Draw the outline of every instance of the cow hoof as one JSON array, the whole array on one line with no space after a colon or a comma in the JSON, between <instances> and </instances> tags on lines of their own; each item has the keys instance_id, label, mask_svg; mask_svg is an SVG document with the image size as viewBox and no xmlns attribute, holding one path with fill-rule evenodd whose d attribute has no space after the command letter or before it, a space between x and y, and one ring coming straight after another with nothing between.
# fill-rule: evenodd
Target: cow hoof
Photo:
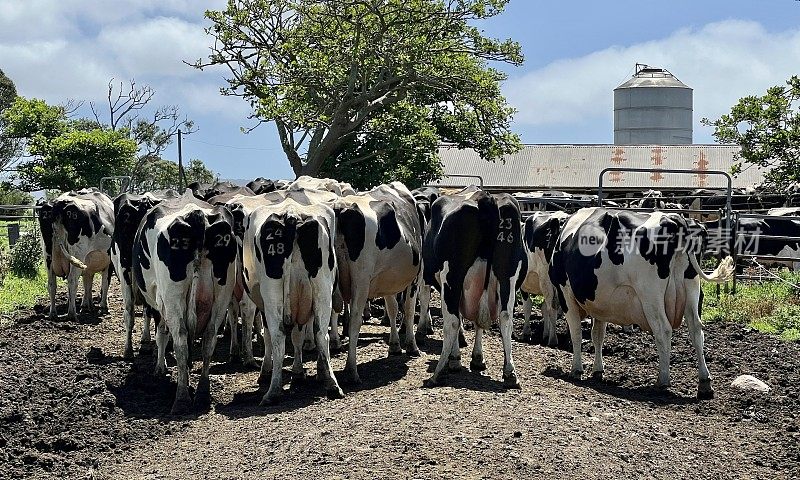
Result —
<instances>
[{"instance_id":1,"label":"cow hoof","mask_svg":"<svg viewBox=\"0 0 800 480\"><path fill-rule=\"evenodd\" d=\"M411 357L420 357L421 355L421 353L419 349L417 348L413 348L411 349L407 349L407 355Z\"/></svg>"},{"instance_id":2,"label":"cow hoof","mask_svg":"<svg viewBox=\"0 0 800 480\"><path fill-rule=\"evenodd\" d=\"M140 353L145 352L152 352L153 348L152 344L149 339L146 341L142 341L140 344L139 349Z\"/></svg>"},{"instance_id":3,"label":"cow hoof","mask_svg":"<svg viewBox=\"0 0 800 480\"><path fill-rule=\"evenodd\" d=\"M389 346L389 355L401 355L402 353L402 349L399 343L390 343Z\"/></svg>"},{"instance_id":4,"label":"cow hoof","mask_svg":"<svg viewBox=\"0 0 800 480\"><path fill-rule=\"evenodd\" d=\"M309 353L307 352L312 352L316 350L316 344L312 342L309 341L304 343L302 348L304 352Z\"/></svg>"},{"instance_id":5,"label":"cow hoof","mask_svg":"<svg viewBox=\"0 0 800 480\"><path fill-rule=\"evenodd\" d=\"M697 398L700 400L708 400L714 398L714 391L711 385L711 380L701 381L698 385Z\"/></svg>"},{"instance_id":6,"label":"cow hoof","mask_svg":"<svg viewBox=\"0 0 800 480\"><path fill-rule=\"evenodd\" d=\"M461 364L457 364L455 365L448 365L448 371L451 373L458 373L463 371L464 369L462 365Z\"/></svg>"},{"instance_id":7,"label":"cow hoof","mask_svg":"<svg viewBox=\"0 0 800 480\"><path fill-rule=\"evenodd\" d=\"M423 387L426 388L434 388L439 386L440 384L440 380L435 377L437 376L433 376L423 381Z\"/></svg>"},{"instance_id":8,"label":"cow hoof","mask_svg":"<svg viewBox=\"0 0 800 480\"><path fill-rule=\"evenodd\" d=\"M477 361L473 359L470 363L470 370L473 372L482 372L486 370L488 368L483 360Z\"/></svg>"},{"instance_id":9,"label":"cow hoof","mask_svg":"<svg viewBox=\"0 0 800 480\"><path fill-rule=\"evenodd\" d=\"M345 396L341 388L337 386L335 387L331 387L326 390L326 395L328 399L333 400L339 399L343 399Z\"/></svg>"},{"instance_id":10,"label":"cow hoof","mask_svg":"<svg viewBox=\"0 0 800 480\"><path fill-rule=\"evenodd\" d=\"M583 371L581 370L572 370L569 375L569 377L573 379L580 380L582 377Z\"/></svg>"},{"instance_id":11,"label":"cow hoof","mask_svg":"<svg viewBox=\"0 0 800 480\"><path fill-rule=\"evenodd\" d=\"M348 384L357 386L363 384L358 373L349 370L345 370L342 376L342 380Z\"/></svg>"},{"instance_id":12,"label":"cow hoof","mask_svg":"<svg viewBox=\"0 0 800 480\"><path fill-rule=\"evenodd\" d=\"M127 347L124 352L123 357L124 360L129 361L134 359L134 352L132 347Z\"/></svg>"},{"instance_id":13,"label":"cow hoof","mask_svg":"<svg viewBox=\"0 0 800 480\"><path fill-rule=\"evenodd\" d=\"M660 391L665 391L669 389L671 385L670 382L658 382L655 386L656 389Z\"/></svg>"},{"instance_id":14,"label":"cow hoof","mask_svg":"<svg viewBox=\"0 0 800 480\"><path fill-rule=\"evenodd\" d=\"M521 389L521 386L517 377L516 373L512 372L512 373L503 376L503 384L504 388L509 389Z\"/></svg>"},{"instance_id":15,"label":"cow hoof","mask_svg":"<svg viewBox=\"0 0 800 480\"><path fill-rule=\"evenodd\" d=\"M592 374L592 378L596 380L603 380L604 371L594 371Z\"/></svg>"},{"instance_id":16,"label":"cow hoof","mask_svg":"<svg viewBox=\"0 0 800 480\"><path fill-rule=\"evenodd\" d=\"M51 320L56 320L58 316L57 315L55 311L51 311L48 316L48 319Z\"/></svg>"},{"instance_id":17,"label":"cow hoof","mask_svg":"<svg viewBox=\"0 0 800 480\"><path fill-rule=\"evenodd\" d=\"M330 352L341 352L342 348L342 343L340 339L337 339L337 341L330 340L329 345Z\"/></svg>"},{"instance_id":18,"label":"cow hoof","mask_svg":"<svg viewBox=\"0 0 800 480\"><path fill-rule=\"evenodd\" d=\"M551 340L547 342L547 346L551 348L555 348L558 347L559 343L557 339L553 340Z\"/></svg>"}]
</instances>

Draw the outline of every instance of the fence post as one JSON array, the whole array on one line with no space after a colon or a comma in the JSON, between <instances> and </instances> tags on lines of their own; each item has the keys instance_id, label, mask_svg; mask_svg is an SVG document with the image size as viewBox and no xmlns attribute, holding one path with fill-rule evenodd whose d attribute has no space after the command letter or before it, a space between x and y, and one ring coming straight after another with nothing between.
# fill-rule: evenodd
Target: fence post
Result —
<instances>
[{"instance_id":1,"label":"fence post","mask_svg":"<svg viewBox=\"0 0 800 480\"><path fill-rule=\"evenodd\" d=\"M7 223L7 227L9 246L15 245L18 241L20 237L20 227L19 223Z\"/></svg>"}]
</instances>

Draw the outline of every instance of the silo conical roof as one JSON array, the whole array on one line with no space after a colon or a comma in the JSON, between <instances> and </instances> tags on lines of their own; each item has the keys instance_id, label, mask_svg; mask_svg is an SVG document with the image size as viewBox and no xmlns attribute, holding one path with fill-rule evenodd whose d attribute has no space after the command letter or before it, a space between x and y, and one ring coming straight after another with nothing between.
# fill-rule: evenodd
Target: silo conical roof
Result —
<instances>
[{"instance_id":1,"label":"silo conical roof","mask_svg":"<svg viewBox=\"0 0 800 480\"><path fill-rule=\"evenodd\" d=\"M645 66L644 68L638 69L637 73L631 78L617 87L616 89L644 87L659 87L690 88L678 79L666 69L650 67Z\"/></svg>"}]
</instances>

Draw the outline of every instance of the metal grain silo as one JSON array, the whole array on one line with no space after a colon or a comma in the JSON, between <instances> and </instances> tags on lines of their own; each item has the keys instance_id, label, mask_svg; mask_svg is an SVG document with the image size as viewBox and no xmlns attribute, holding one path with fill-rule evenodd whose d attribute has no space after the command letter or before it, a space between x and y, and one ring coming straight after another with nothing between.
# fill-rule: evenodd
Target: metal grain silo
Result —
<instances>
[{"instance_id":1,"label":"metal grain silo","mask_svg":"<svg viewBox=\"0 0 800 480\"><path fill-rule=\"evenodd\" d=\"M634 76L614 90L614 144L619 145L671 145L692 143L692 131L693 91L665 69L651 67L637 63Z\"/></svg>"}]
</instances>

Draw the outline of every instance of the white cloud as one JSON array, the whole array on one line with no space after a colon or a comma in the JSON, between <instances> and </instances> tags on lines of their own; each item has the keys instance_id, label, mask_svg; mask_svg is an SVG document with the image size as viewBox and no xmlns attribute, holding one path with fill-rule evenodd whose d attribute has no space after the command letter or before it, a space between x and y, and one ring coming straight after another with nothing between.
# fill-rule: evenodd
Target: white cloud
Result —
<instances>
[{"instance_id":1,"label":"white cloud","mask_svg":"<svg viewBox=\"0 0 800 480\"><path fill-rule=\"evenodd\" d=\"M186 77L197 73L183 61L193 61L208 55L210 40L200 24L187 22L181 19L166 17L157 17L135 24L116 25L102 30L96 41L104 47L115 62L129 76L151 76Z\"/></svg>"},{"instance_id":2,"label":"white cloud","mask_svg":"<svg viewBox=\"0 0 800 480\"><path fill-rule=\"evenodd\" d=\"M567 125L589 120L608 121L613 117L613 89L627 79L625 73L631 74L635 62L666 68L694 90L695 140L698 140L699 120L703 117L715 118L724 113L742 96L762 93L770 86L781 84L793 74L797 74L800 63L800 29L776 33L766 31L760 24L750 21L729 20L709 24L697 29L682 29L663 39L623 47L615 46L577 58L561 60L506 82L504 90L511 104L519 110L515 117L516 124L534 126Z\"/></svg>"}]
</instances>

